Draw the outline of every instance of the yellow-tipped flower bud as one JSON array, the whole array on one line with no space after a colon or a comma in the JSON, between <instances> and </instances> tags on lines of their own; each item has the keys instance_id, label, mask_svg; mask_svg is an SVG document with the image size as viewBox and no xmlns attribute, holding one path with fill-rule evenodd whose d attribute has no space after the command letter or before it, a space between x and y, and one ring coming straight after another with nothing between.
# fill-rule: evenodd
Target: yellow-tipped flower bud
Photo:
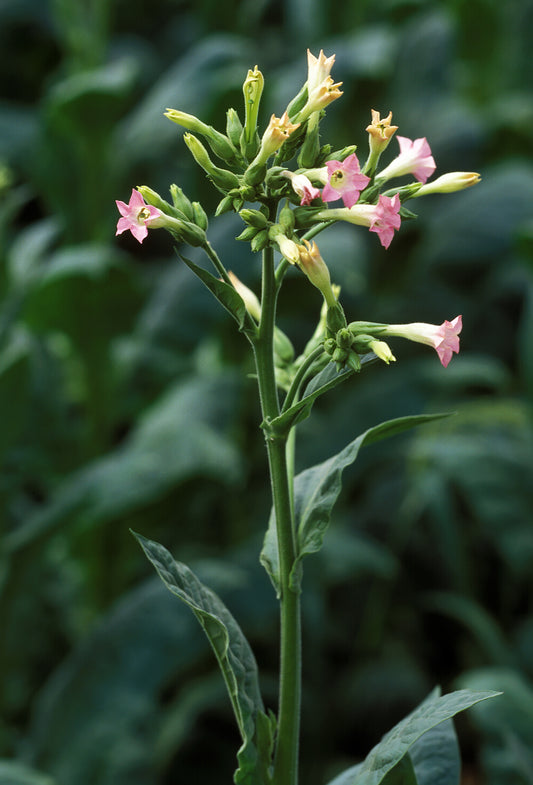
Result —
<instances>
[{"instance_id":1,"label":"yellow-tipped flower bud","mask_svg":"<svg viewBox=\"0 0 533 785\"><path fill-rule=\"evenodd\" d=\"M228 271L228 276L233 286L244 302L247 312L257 321L259 321L261 316L261 308L259 300L254 292L245 285L232 271Z\"/></svg>"},{"instance_id":2,"label":"yellow-tipped flower bud","mask_svg":"<svg viewBox=\"0 0 533 785\"><path fill-rule=\"evenodd\" d=\"M249 69L243 85L243 90L245 110L245 123L241 138L241 148L243 155L249 158L253 157L256 153L259 145L259 138L257 134L257 122L259 107L264 85L264 78L262 74L258 69L256 64L253 71Z\"/></svg>"},{"instance_id":3,"label":"yellow-tipped flower bud","mask_svg":"<svg viewBox=\"0 0 533 785\"><path fill-rule=\"evenodd\" d=\"M332 289L329 270L321 255L315 241L311 244L308 240L303 240L303 245L298 245L299 253L299 266L303 271L314 286L320 290L328 306L336 306L337 301Z\"/></svg>"},{"instance_id":4,"label":"yellow-tipped flower bud","mask_svg":"<svg viewBox=\"0 0 533 785\"><path fill-rule=\"evenodd\" d=\"M423 184L413 196L416 197L437 193L449 193L459 191L470 187L480 182L481 177L478 173L472 172L451 172L442 175L434 181Z\"/></svg>"}]
</instances>

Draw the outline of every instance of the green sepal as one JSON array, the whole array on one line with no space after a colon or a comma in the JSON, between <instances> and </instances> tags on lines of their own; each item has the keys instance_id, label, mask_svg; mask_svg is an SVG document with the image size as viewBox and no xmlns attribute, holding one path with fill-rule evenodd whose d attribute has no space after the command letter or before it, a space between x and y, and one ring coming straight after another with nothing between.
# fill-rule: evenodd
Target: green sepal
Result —
<instances>
[{"instance_id":1,"label":"green sepal","mask_svg":"<svg viewBox=\"0 0 533 785\"><path fill-rule=\"evenodd\" d=\"M268 245L269 239L268 229L260 229L255 235L251 241L251 251L256 252L261 251Z\"/></svg>"},{"instance_id":2,"label":"green sepal","mask_svg":"<svg viewBox=\"0 0 533 785\"><path fill-rule=\"evenodd\" d=\"M196 201L192 202L192 207L194 219L194 223L198 226L203 230L207 230L208 226L208 220L207 215L205 211L200 203Z\"/></svg>"},{"instance_id":3,"label":"green sepal","mask_svg":"<svg viewBox=\"0 0 533 785\"><path fill-rule=\"evenodd\" d=\"M226 132L228 137L235 148L239 150L240 144L240 138L243 131L243 126L238 114L234 108L228 108L226 115L227 120L226 123Z\"/></svg>"},{"instance_id":4,"label":"green sepal","mask_svg":"<svg viewBox=\"0 0 533 785\"><path fill-rule=\"evenodd\" d=\"M247 334L255 334L255 328L246 310L244 301L232 285L218 278L203 268L197 265L178 252L178 255L183 261L197 276L211 292L226 310L231 314L238 324L239 330Z\"/></svg>"},{"instance_id":5,"label":"green sepal","mask_svg":"<svg viewBox=\"0 0 533 785\"><path fill-rule=\"evenodd\" d=\"M402 205L400 209L399 214L403 220L409 220L418 218L418 215Z\"/></svg>"},{"instance_id":6,"label":"green sepal","mask_svg":"<svg viewBox=\"0 0 533 785\"><path fill-rule=\"evenodd\" d=\"M257 227L251 226L246 226L240 234L236 238L236 240L241 241L250 241L254 238L258 231Z\"/></svg>"},{"instance_id":7,"label":"green sepal","mask_svg":"<svg viewBox=\"0 0 533 785\"><path fill-rule=\"evenodd\" d=\"M205 633L213 650L225 683L243 743L237 754L239 766L234 776L235 785L268 785L270 781L268 774L272 746L273 724L264 711L259 685L257 665L249 644L237 622L217 595L204 585L186 565L175 560L161 544L151 541L136 533L132 532L168 590L188 606L194 614ZM256 745L256 736L261 748L261 754ZM269 757L260 760L262 753Z\"/></svg>"},{"instance_id":8,"label":"green sepal","mask_svg":"<svg viewBox=\"0 0 533 785\"><path fill-rule=\"evenodd\" d=\"M219 203L217 207L215 213L215 217L220 215L234 210L234 194L230 191Z\"/></svg>"}]
</instances>

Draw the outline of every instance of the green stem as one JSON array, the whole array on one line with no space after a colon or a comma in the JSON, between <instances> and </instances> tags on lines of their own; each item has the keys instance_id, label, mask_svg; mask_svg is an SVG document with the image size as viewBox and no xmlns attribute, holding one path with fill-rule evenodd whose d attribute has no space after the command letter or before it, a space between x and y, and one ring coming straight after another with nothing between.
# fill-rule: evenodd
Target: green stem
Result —
<instances>
[{"instance_id":1,"label":"green stem","mask_svg":"<svg viewBox=\"0 0 533 785\"><path fill-rule=\"evenodd\" d=\"M258 336L254 340L255 357L270 472L271 485L277 530L280 572L280 674L277 741L274 764L273 784L278 785L297 785L301 689L301 631L299 594L290 588L290 574L296 558L296 546L293 520L291 483L286 448L287 439L268 432L268 423L277 416L280 410L275 378L273 343L276 303L278 288L275 281L273 251L269 246L263 252L263 285L260 322Z\"/></svg>"},{"instance_id":2,"label":"green stem","mask_svg":"<svg viewBox=\"0 0 533 785\"><path fill-rule=\"evenodd\" d=\"M324 352L323 344L317 347L308 355L300 366L290 386L283 404L282 411L286 411L297 401L300 389L303 382L309 373L311 368L314 363Z\"/></svg>"}]
</instances>

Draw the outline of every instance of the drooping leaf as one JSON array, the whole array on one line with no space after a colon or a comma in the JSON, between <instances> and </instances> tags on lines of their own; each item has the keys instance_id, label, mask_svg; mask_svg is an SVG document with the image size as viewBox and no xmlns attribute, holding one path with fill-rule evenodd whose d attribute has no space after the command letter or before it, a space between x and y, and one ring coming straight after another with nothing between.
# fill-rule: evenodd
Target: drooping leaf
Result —
<instances>
[{"instance_id":1,"label":"drooping leaf","mask_svg":"<svg viewBox=\"0 0 533 785\"><path fill-rule=\"evenodd\" d=\"M417 778L409 753L407 754L388 772L383 781L383 785L420 785Z\"/></svg>"},{"instance_id":2,"label":"drooping leaf","mask_svg":"<svg viewBox=\"0 0 533 785\"><path fill-rule=\"evenodd\" d=\"M326 461L303 471L294 480L294 501L295 519L298 541L298 552L292 575L292 582L295 589L299 586L301 578L301 562L304 556L320 550L330 519L333 507L340 493L343 470L354 462L361 447L400 433L413 427L447 416L446 414L435 414L402 417L382 423L364 432L339 453ZM267 571L277 591L279 591L279 569L277 537L274 512L272 510L261 556L261 562Z\"/></svg>"},{"instance_id":3,"label":"drooping leaf","mask_svg":"<svg viewBox=\"0 0 533 785\"><path fill-rule=\"evenodd\" d=\"M327 365L319 374L310 381L305 390L303 398L270 422L270 427L275 431L287 432L293 426L307 418L310 414L314 402L322 395L353 376L354 371L347 367L337 372L334 362ZM361 357L361 366L376 360L375 354L371 353Z\"/></svg>"},{"instance_id":4,"label":"drooping leaf","mask_svg":"<svg viewBox=\"0 0 533 785\"><path fill-rule=\"evenodd\" d=\"M169 590L190 607L206 634L214 652L226 685L243 743L238 753L239 767L235 774L235 782L239 785L260 785L259 772L261 767L254 739L257 713L264 712L259 686L257 667L252 651L238 624L220 599L202 583L186 565L176 561L162 545L135 534L146 555Z\"/></svg>"},{"instance_id":5,"label":"drooping leaf","mask_svg":"<svg viewBox=\"0 0 533 785\"><path fill-rule=\"evenodd\" d=\"M363 763L351 785L377 785L385 781L385 777L410 750L415 743L429 730L475 704L500 694L496 692L476 692L469 690L461 690L440 697L435 692L410 714L396 725L371 751Z\"/></svg>"},{"instance_id":6,"label":"drooping leaf","mask_svg":"<svg viewBox=\"0 0 533 785\"><path fill-rule=\"evenodd\" d=\"M411 748L409 754L416 774L418 785L459 785L460 777L460 752L454 726L451 719L443 722L433 728L423 735Z\"/></svg>"},{"instance_id":7,"label":"drooping leaf","mask_svg":"<svg viewBox=\"0 0 533 785\"><path fill-rule=\"evenodd\" d=\"M233 317L237 321L240 330L244 330L247 317L246 307L241 297L233 287L180 254L180 257L185 263L192 270L223 306Z\"/></svg>"}]
</instances>

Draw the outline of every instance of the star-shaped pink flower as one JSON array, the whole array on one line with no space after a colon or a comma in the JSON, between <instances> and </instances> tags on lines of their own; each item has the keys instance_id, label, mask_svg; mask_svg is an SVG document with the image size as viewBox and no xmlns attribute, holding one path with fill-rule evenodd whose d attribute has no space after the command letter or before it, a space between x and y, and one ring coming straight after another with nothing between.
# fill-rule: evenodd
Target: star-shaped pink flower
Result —
<instances>
[{"instance_id":1,"label":"star-shaped pink flower","mask_svg":"<svg viewBox=\"0 0 533 785\"><path fill-rule=\"evenodd\" d=\"M395 194L392 198L381 194L377 204L357 204L349 208L337 208L320 211L316 215L316 219L327 221L344 220L354 224L368 227L371 232L377 233L381 244L387 249L391 243L395 230L399 229L401 224L401 217L399 213L401 205L399 195Z\"/></svg>"},{"instance_id":2,"label":"star-shaped pink flower","mask_svg":"<svg viewBox=\"0 0 533 785\"><path fill-rule=\"evenodd\" d=\"M435 331L432 337L432 345L436 350L442 365L446 368L452 357L453 353L458 353L460 346L459 334L462 329L462 316L460 315L451 321L445 320Z\"/></svg>"},{"instance_id":3,"label":"star-shaped pink flower","mask_svg":"<svg viewBox=\"0 0 533 785\"><path fill-rule=\"evenodd\" d=\"M458 353L460 348L459 334L462 329L462 317L460 314L451 321L446 320L440 325L434 325L426 323L413 323L402 325L388 325L381 334L402 337L431 346L436 350L442 364L446 369L454 353Z\"/></svg>"},{"instance_id":4,"label":"star-shaped pink flower","mask_svg":"<svg viewBox=\"0 0 533 785\"><path fill-rule=\"evenodd\" d=\"M436 165L426 138L420 138L413 140L400 136L396 136L400 147L400 154L381 172L377 176L377 178L386 180L408 174L413 174L418 181L424 184L436 169Z\"/></svg>"},{"instance_id":5,"label":"star-shaped pink flower","mask_svg":"<svg viewBox=\"0 0 533 785\"><path fill-rule=\"evenodd\" d=\"M328 180L322 191L322 199L326 202L330 202L342 198L344 205L349 208L356 204L359 198L360 193L366 186L370 182L370 178L361 173L359 162L355 153L352 153L342 162L334 160L326 163L327 168Z\"/></svg>"},{"instance_id":6,"label":"star-shaped pink flower","mask_svg":"<svg viewBox=\"0 0 533 785\"><path fill-rule=\"evenodd\" d=\"M141 194L133 188L130 199L128 204L122 201L116 200L117 207L122 217L117 221L116 236L128 230L141 244L149 232L147 224L153 225L153 222L162 215L161 211L154 207L146 204Z\"/></svg>"},{"instance_id":7,"label":"star-shaped pink flower","mask_svg":"<svg viewBox=\"0 0 533 785\"><path fill-rule=\"evenodd\" d=\"M387 249L390 245L394 235L394 231L399 229L401 224L401 219L399 212L401 206L398 194L396 194L392 197L381 195L375 208L370 224L369 231L377 233L382 246Z\"/></svg>"}]
</instances>

